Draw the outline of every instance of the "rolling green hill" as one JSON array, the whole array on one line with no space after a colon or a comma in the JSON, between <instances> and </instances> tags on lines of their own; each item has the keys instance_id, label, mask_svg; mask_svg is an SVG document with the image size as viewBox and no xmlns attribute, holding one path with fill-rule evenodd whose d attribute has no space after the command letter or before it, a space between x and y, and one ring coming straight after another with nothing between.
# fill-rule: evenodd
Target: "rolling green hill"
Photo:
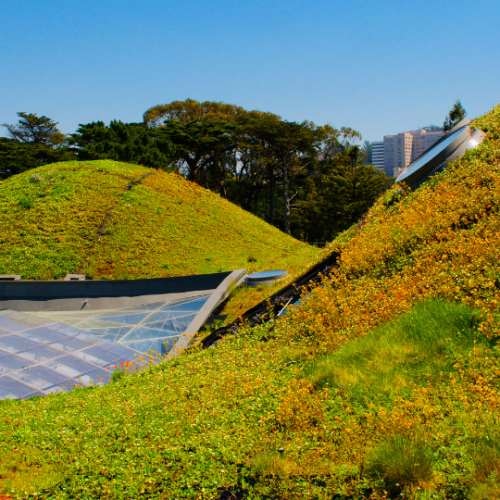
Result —
<instances>
[{"instance_id":1,"label":"rolling green hill","mask_svg":"<svg viewBox=\"0 0 500 500\"><path fill-rule=\"evenodd\" d=\"M283 268L295 273L319 251L292 238L213 193L176 175L129 164L105 160L101 161L56 163L9 178L0 184L0 274L21 274L24 279L61 279L68 273L82 273L93 279L134 279L209 273L245 268L250 271Z\"/></svg>"},{"instance_id":2,"label":"rolling green hill","mask_svg":"<svg viewBox=\"0 0 500 500\"><path fill-rule=\"evenodd\" d=\"M207 350L196 350L137 374L126 375L107 387L85 389L28 401L0 402L0 484L12 498L173 499L384 499L388 498L478 500L500 498L500 360L498 342L500 329L500 105L473 124L488 133L484 142L413 193L398 185L378 200L361 225L352 228L333 242L330 249L342 251L338 269L296 307L275 321L252 329L244 329Z\"/></svg>"}]
</instances>

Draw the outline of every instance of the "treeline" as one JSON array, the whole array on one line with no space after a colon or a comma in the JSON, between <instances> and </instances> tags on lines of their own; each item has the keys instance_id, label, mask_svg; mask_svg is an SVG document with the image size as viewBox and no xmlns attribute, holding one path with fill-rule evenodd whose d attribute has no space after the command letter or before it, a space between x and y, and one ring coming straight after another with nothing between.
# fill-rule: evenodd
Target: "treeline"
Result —
<instances>
[{"instance_id":1,"label":"treeline","mask_svg":"<svg viewBox=\"0 0 500 500\"><path fill-rule=\"evenodd\" d=\"M359 146L361 134L349 128L336 129L328 125L318 126L311 122L288 122L273 114L246 110L238 106L214 102L202 103L189 99L147 109L142 123L125 123L113 120L108 126L100 121L80 125L74 134L66 136L57 129L57 123L46 117L20 112L18 125L6 125L10 138L0 138L0 174L12 175L43 164L74 159L83 160L112 159L180 173L188 179L216 192L295 237L309 241L328 241L361 217L379 196L393 181L367 163L367 150Z\"/></svg>"}]
</instances>

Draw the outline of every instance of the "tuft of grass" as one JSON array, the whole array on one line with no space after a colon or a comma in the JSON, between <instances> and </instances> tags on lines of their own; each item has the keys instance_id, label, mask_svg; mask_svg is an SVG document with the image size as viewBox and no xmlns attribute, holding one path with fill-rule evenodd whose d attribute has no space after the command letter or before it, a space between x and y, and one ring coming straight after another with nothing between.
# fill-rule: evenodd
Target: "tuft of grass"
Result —
<instances>
[{"instance_id":1,"label":"tuft of grass","mask_svg":"<svg viewBox=\"0 0 500 500\"><path fill-rule=\"evenodd\" d=\"M18 199L18 205L27 210L33 208L34 205L32 201L29 199L25 197L22 197Z\"/></svg>"},{"instance_id":2,"label":"tuft of grass","mask_svg":"<svg viewBox=\"0 0 500 500\"><path fill-rule=\"evenodd\" d=\"M114 370L111 376L111 383L116 383L123 379L123 378L127 376L127 373L124 368L123 370L119 368Z\"/></svg>"},{"instance_id":3,"label":"tuft of grass","mask_svg":"<svg viewBox=\"0 0 500 500\"><path fill-rule=\"evenodd\" d=\"M470 499L474 500L484 500L500 497L500 441L499 422L493 415L493 420L486 421L477 430L477 435L472 438L470 446L472 452L474 469Z\"/></svg>"},{"instance_id":4,"label":"tuft of grass","mask_svg":"<svg viewBox=\"0 0 500 500\"><path fill-rule=\"evenodd\" d=\"M267 450L257 454L252 461L252 471L257 476L284 476L289 475L296 469L296 465L281 454L273 450Z\"/></svg>"},{"instance_id":5,"label":"tuft of grass","mask_svg":"<svg viewBox=\"0 0 500 500\"><path fill-rule=\"evenodd\" d=\"M394 435L380 444L370 452L365 464L365 473L370 478L382 481L386 490L392 498L400 496L403 489L417 487L426 487L432 479L433 472L432 468L435 460L432 449L423 439L417 438L412 439L401 435Z\"/></svg>"}]
</instances>

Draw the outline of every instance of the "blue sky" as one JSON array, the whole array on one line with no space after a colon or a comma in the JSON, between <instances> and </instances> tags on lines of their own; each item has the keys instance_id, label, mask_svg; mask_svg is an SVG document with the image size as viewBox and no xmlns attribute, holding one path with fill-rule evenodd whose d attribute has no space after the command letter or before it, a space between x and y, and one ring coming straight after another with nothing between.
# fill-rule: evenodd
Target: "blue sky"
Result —
<instances>
[{"instance_id":1,"label":"blue sky","mask_svg":"<svg viewBox=\"0 0 500 500\"><path fill-rule=\"evenodd\" d=\"M15 0L0 0L0 123L16 123L18 111L34 112L57 120L62 131L71 134L79 124L100 120L141 121L143 112L153 105L187 99L222 101L278 114L289 121L309 120L338 127L349 126L361 132L364 139L377 140L383 136L434 123L440 125L455 101L460 98L470 118L484 113L500 102L500 2L487 0L473 3L462 0L383 1L263 0L148 0L144 2L128 0Z\"/></svg>"}]
</instances>

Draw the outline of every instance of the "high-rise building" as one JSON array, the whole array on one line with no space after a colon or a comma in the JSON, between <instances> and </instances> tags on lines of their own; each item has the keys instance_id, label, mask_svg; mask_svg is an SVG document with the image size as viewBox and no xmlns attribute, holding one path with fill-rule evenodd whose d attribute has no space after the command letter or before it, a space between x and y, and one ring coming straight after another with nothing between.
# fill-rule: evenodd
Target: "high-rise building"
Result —
<instances>
[{"instance_id":1,"label":"high-rise building","mask_svg":"<svg viewBox=\"0 0 500 500\"><path fill-rule=\"evenodd\" d=\"M397 177L405 168L439 139L445 133L437 127L431 126L416 130L395 135L384 136L383 145L383 166L375 165L375 155L372 151L373 164L385 172L389 176ZM375 148L375 144L381 144L381 142L373 142L371 147Z\"/></svg>"},{"instance_id":2,"label":"high-rise building","mask_svg":"<svg viewBox=\"0 0 500 500\"><path fill-rule=\"evenodd\" d=\"M439 140L444 133L442 130L431 130L427 127L419 130L409 132L413 135L413 145L411 159L411 163L426 150L438 140Z\"/></svg>"},{"instance_id":3,"label":"high-rise building","mask_svg":"<svg viewBox=\"0 0 500 500\"><path fill-rule=\"evenodd\" d=\"M371 164L380 170L384 171L384 145L383 141L375 141L371 143L372 149L372 159Z\"/></svg>"},{"instance_id":4,"label":"high-rise building","mask_svg":"<svg viewBox=\"0 0 500 500\"><path fill-rule=\"evenodd\" d=\"M412 145L412 134L408 132L404 132L396 135L384 136L384 169L387 175L396 177L408 166L411 161Z\"/></svg>"}]
</instances>

